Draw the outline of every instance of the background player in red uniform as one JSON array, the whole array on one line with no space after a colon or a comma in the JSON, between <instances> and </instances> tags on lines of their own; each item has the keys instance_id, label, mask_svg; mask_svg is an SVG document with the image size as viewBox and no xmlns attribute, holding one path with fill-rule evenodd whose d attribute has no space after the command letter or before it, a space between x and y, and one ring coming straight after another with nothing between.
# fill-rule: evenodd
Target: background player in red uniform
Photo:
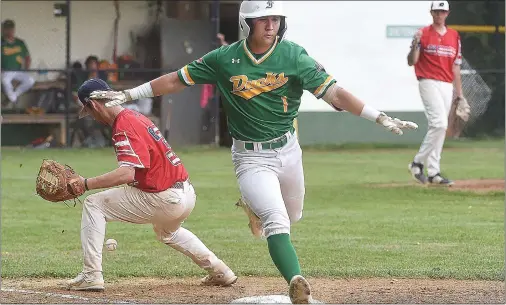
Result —
<instances>
[{"instance_id":1,"label":"background player in red uniform","mask_svg":"<svg viewBox=\"0 0 506 305\"><path fill-rule=\"evenodd\" d=\"M433 20L433 24L419 30L415 35L407 58L409 67L414 65L416 77L419 81L419 90L425 109L425 113L428 120L429 129L413 162L409 165L409 169L414 179L423 184L427 182L434 184L451 185L452 181L442 176L440 169L440 159L448 125L448 119L452 103L454 86L457 98L464 101L460 71L461 57L461 44L458 32L445 26L445 21L449 13L449 5L447 1L432 1L430 10ZM423 171L424 165L427 165L428 180Z\"/></svg>"},{"instance_id":2,"label":"background player in red uniform","mask_svg":"<svg viewBox=\"0 0 506 305\"><path fill-rule=\"evenodd\" d=\"M82 272L75 278L66 282L65 286L69 289L78 290L104 290L104 283L102 272L102 251L106 227L106 222L117 221L140 224L151 223L159 240L189 257L199 266L210 274L202 279L202 284L225 286L235 283L237 278L230 268L212 252L191 232L181 227L182 222L189 216L195 205L196 197L194 189L188 178L188 174L180 159L173 151L156 126L147 118L141 114L118 106L107 108L100 102L89 98L90 93L96 90L113 90L101 79L89 79L78 89L78 97L84 106L79 117L91 115L95 120L112 126L113 143L119 167L112 171L96 177L84 179L87 190L124 186L110 189L87 196L83 204L81 228L81 239L84 256L84 267Z\"/></svg>"}]
</instances>

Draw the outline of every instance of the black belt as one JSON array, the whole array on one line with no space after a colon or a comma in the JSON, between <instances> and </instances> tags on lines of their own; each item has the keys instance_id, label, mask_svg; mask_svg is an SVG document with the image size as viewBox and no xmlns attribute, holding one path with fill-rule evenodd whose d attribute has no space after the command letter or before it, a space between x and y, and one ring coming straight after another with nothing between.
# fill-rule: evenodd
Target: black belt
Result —
<instances>
[{"instance_id":1,"label":"black belt","mask_svg":"<svg viewBox=\"0 0 506 305\"><path fill-rule=\"evenodd\" d=\"M187 182L191 185L191 183L189 179L188 179L184 181L179 181L174 183L170 188L175 189L184 189L184 183Z\"/></svg>"}]
</instances>

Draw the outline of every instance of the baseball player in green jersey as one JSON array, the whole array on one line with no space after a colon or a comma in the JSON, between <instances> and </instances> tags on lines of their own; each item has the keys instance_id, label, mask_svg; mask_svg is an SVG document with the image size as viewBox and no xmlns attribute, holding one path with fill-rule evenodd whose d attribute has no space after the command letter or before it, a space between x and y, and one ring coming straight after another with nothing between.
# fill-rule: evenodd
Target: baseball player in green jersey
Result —
<instances>
[{"instance_id":1,"label":"baseball player in green jersey","mask_svg":"<svg viewBox=\"0 0 506 305\"><path fill-rule=\"evenodd\" d=\"M15 36L15 23L11 20L5 20L2 24L1 53L2 81L3 90L8 99L12 102L11 107L17 102L18 97L30 89L34 85L35 81L28 72L18 71L21 70L30 68L31 60L30 54L24 41ZM14 80L21 82L15 90L12 83L12 82Z\"/></svg>"},{"instance_id":2,"label":"baseball player in green jersey","mask_svg":"<svg viewBox=\"0 0 506 305\"><path fill-rule=\"evenodd\" d=\"M418 127L415 123L392 118L366 105L350 93L337 85L333 77L300 46L283 38L287 28L286 18L282 9L282 1L243 1L240 8L240 26L246 39L214 50L177 71L160 77L138 87L120 92L109 92L99 91L92 93L94 99L107 99L106 106L118 105L142 97L149 97L175 93L195 84L215 84L224 97L229 129L233 139L232 158L242 198L239 203L245 210L250 219L250 227L253 235L266 237L270 255L275 265L289 285L289 295L292 303L312 303L310 284L302 275L297 255L290 239L290 226L302 217L303 203L305 192L301 150L293 125L294 120L297 116L303 90L309 91L316 97L322 99L340 111L344 110L372 121L397 134L402 134L402 128L413 129Z\"/></svg>"}]
</instances>

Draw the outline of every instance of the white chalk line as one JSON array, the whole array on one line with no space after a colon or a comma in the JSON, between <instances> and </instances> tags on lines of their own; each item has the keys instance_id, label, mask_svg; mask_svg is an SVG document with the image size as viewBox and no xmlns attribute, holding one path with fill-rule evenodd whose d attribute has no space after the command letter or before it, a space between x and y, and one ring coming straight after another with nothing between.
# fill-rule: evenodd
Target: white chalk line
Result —
<instances>
[{"instance_id":1,"label":"white chalk line","mask_svg":"<svg viewBox=\"0 0 506 305\"><path fill-rule=\"evenodd\" d=\"M97 301L106 303L127 304L135 304L135 302L122 301L120 300L116 301L104 298L91 298L83 297L76 295L67 294L53 293L49 293L37 291L9 288L1 288L1 291L8 292L13 292L23 294L36 294L43 295L47 297L55 297L67 299L74 299L84 301Z\"/></svg>"}]
</instances>

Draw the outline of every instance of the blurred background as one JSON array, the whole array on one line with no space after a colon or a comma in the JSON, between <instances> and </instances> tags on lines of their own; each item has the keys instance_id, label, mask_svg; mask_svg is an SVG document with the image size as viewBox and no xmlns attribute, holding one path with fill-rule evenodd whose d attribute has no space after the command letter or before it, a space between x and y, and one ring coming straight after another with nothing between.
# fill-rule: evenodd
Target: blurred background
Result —
<instances>
[{"instance_id":1,"label":"blurred background","mask_svg":"<svg viewBox=\"0 0 506 305\"><path fill-rule=\"evenodd\" d=\"M51 147L102 147L110 145L110 128L99 124L88 118L77 120L79 105L76 95L77 88L88 78L97 77L104 79L116 90L129 89L159 76L176 70L214 49L241 40L238 24L239 1L5 1L1 1L2 39L7 35L16 37L15 47L2 48L2 107L1 146L23 146L41 149ZM413 69L406 64L406 57L414 30L431 23L428 1L284 1L288 17L287 39L299 43L343 85L372 105L393 115L416 121L422 128L401 138L390 135L367 122L342 113L333 112L326 104L305 94L297 123L301 144L337 144L357 142L420 143L427 127ZM462 69L464 92L473 109L471 120L466 124L451 124L447 137L463 140L504 136L505 106L504 68L505 48L504 32L505 14L505 1L449 1L451 10L447 25L458 30L461 36L464 61ZM174 146L202 145L231 146L220 94L213 85L195 85L179 94L135 101L127 106L150 117ZM357 128L343 128L351 123Z\"/></svg>"}]
</instances>

